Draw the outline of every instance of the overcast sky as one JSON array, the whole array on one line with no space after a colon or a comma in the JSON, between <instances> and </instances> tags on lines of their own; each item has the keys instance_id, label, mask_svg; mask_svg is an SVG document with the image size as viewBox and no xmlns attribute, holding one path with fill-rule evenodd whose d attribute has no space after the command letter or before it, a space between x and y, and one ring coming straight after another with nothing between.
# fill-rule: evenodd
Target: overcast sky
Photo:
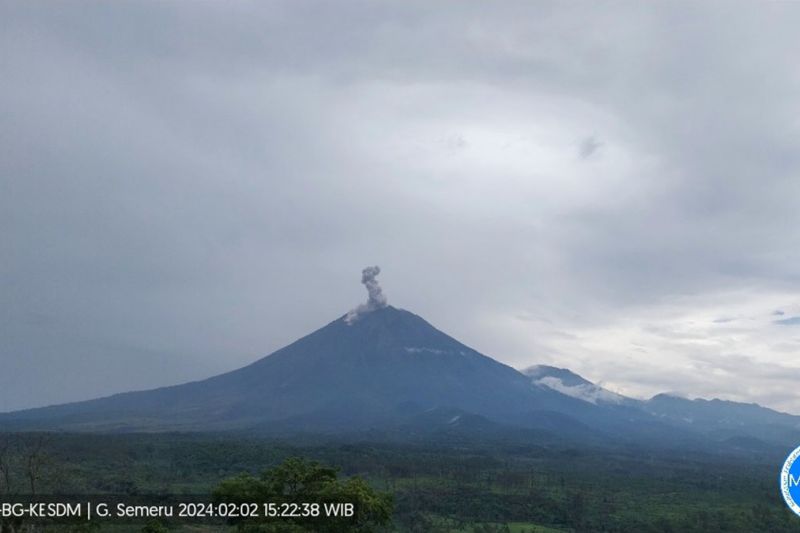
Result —
<instances>
[{"instance_id":1,"label":"overcast sky","mask_svg":"<svg viewBox=\"0 0 800 533\"><path fill-rule=\"evenodd\" d=\"M194 380L245 365L342 315L365 299L359 271L375 263L390 304L413 311L468 345L519 369L539 362L569 368L617 392L644 398L662 391L755 402L800 414L800 124L800 4L787 2L296 2L3 2L0 11L0 412Z\"/></svg>"}]
</instances>

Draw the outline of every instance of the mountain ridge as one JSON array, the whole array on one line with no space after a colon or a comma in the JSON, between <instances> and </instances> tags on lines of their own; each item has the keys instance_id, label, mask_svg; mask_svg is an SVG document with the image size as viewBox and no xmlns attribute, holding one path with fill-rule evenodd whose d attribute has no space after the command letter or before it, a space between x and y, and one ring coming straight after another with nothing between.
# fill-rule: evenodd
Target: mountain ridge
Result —
<instances>
[{"instance_id":1,"label":"mountain ridge","mask_svg":"<svg viewBox=\"0 0 800 533\"><path fill-rule=\"evenodd\" d=\"M419 434L427 434L421 426L430 422L432 434L489 433L491 427L500 433L533 435L505 428L520 428L538 435L577 440L657 443L670 439L693 443L699 438L722 442L751 442L754 438L782 444L800 438L800 418L752 404L712 400L688 400L662 394L643 401L613 393L566 369L541 364L519 371L468 347L409 311L386 305L343 315L309 334L244 367L202 380L149 390L121 393L98 399L0 414L0 428L115 432L126 431L254 431L264 433L289 433L296 431L339 433L371 431L401 432L406 425ZM426 413L460 413L462 423L447 427L444 415L428 417Z\"/></svg>"},{"instance_id":2,"label":"mountain ridge","mask_svg":"<svg viewBox=\"0 0 800 533\"><path fill-rule=\"evenodd\" d=\"M86 401L14 412L3 417L32 420L61 419L72 425L100 417L113 426L122 413L134 428L146 419L159 418L154 425L192 426L196 418L202 418L206 427L221 428L245 427L269 420L281 420L337 405L348 410L358 405L382 409L407 400L437 406L461 407L479 414L496 416L533 406L525 398L530 395L529 383L518 371L482 354L441 332L413 313L388 306L364 314L350 324L343 315L325 326L242 368L203 380L145 391L134 391ZM558 394L546 392L537 395L558 403Z\"/></svg>"}]
</instances>

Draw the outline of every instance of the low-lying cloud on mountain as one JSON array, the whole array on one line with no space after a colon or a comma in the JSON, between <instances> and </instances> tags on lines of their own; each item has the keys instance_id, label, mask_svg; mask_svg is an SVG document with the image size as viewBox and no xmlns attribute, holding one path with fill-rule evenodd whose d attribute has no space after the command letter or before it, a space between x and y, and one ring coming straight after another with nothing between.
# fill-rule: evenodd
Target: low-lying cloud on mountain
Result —
<instances>
[{"instance_id":1,"label":"low-lying cloud on mountain","mask_svg":"<svg viewBox=\"0 0 800 533\"><path fill-rule=\"evenodd\" d=\"M533 384L543 386L569 396L594 404L620 404L626 401L624 397L586 380L565 369L560 369L544 365L536 365L524 370L523 373L531 378Z\"/></svg>"},{"instance_id":2,"label":"low-lying cloud on mountain","mask_svg":"<svg viewBox=\"0 0 800 533\"><path fill-rule=\"evenodd\" d=\"M520 369L540 362L568 368L625 395L646 396L666 390L746 401L800 413L793 385L799 376L800 256L800 151L796 107L800 83L792 51L800 48L800 5L789 3L506 2L493 6L460 2L200 4L87 3L79 8L12 1L0 5L2 152L0 159L0 277L3 281L0 411L199 379L253 362L364 299L353 273L374 262L385 268L381 280L397 306L415 310L475 348Z\"/></svg>"}]
</instances>

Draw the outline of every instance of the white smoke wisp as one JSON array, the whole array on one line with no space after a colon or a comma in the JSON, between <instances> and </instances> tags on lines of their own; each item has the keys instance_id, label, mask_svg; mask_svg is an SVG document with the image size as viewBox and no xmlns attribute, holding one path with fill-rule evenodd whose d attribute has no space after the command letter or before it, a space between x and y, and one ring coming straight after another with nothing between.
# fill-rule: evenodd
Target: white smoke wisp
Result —
<instances>
[{"instance_id":1,"label":"white smoke wisp","mask_svg":"<svg viewBox=\"0 0 800 533\"><path fill-rule=\"evenodd\" d=\"M368 301L349 311L345 317L346 323L351 324L357 320L360 315L369 312L386 307L388 304L386 296L383 293L379 283L376 279L381 270L379 266L371 266L363 269L361 282L364 284L368 292Z\"/></svg>"}]
</instances>

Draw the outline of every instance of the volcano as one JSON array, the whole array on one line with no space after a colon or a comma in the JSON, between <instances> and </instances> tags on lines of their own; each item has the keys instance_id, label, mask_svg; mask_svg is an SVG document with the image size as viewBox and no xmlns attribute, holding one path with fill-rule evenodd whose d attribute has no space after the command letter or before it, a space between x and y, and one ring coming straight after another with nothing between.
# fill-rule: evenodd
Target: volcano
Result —
<instances>
[{"instance_id":1,"label":"volcano","mask_svg":"<svg viewBox=\"0 0 800 533\"><path fill-rule=\"evenodd\" d=\"M413 313L390 306L384 306L361 313L354 319L351 312L289 345L243 368L201 381L147 391L125 393L95 400L29 410L4 415L0 421L21 423L26 426L81 430L203 430L292 428L342 430L379 426L413 413L421 413L434 409L454 409L500 421L523 420L530 412L544 409L580 407L580 402L551 389L532 385L530 379L516 370L478 352L447 335Z\"/></svg>"},{"instance_id":2,"label":"volcano","mask_svg":"<svg viewBox=\"0 0 800 533\"><path fill-rule=\"evenodd\" d=\"M146 391L130 392L88 401L0 414L0 429L122 432L145 431L240 431L279 435L303 433L380 434L403 438L407 435L514 435L528 442L531 436L548 435L581 443L618 442L702 446L710 440L723 443L765 440L781 445L800 438L800 418L751 404L683 399L661 395L649 400L628 399L596 385L566 369L539 365L521 372L484 355L454 339L411 312L389 306L375 278L381 269L368 267L361 278L369 293L368 301L316 331L243 368L200 381Z\"/></svg>"}]
</instances>

